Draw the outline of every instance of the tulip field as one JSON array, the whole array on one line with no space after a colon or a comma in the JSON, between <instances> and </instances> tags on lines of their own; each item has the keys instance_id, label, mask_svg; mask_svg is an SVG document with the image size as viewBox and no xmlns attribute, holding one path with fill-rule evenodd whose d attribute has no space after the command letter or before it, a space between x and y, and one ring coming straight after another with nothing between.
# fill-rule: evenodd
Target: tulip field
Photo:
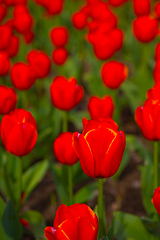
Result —
<instances>
[{"instance_id":1,"label":"tulip field","mask_svg":"<svg viewBox=\"0 0 160 240\"><path fill-rule=\"evenodd\" d=\"M0 180L0 240L160 240L160 97L160 1L156 0L0 0Z\"/></svg>"}]
</instances>

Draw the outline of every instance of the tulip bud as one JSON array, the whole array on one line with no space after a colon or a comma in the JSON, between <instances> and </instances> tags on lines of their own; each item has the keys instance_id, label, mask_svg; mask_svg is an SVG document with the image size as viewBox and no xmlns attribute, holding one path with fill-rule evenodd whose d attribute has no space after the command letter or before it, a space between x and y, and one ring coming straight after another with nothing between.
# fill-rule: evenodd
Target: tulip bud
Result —
<instances>
[{"instance_id":1,"label":"tulip bud","mask_svg":"<svg viewBox=\"0 0 160 240\"><path fill-rule=\"evenodd\" d=\"M74 13L74 15L72 17L72 22L75 28L79 29L80 30L85 28L87 24L87 18L86 14L85 14L81 11Z\"/></svg>"},{"instance_id":2,"label":"tulip bud","mask_svg":"<svg viewBox=\"0 0 160 240\"><path fill-rule=\"evenodd\" d=\"M153 194L152 203L153 203L156 210L159 215L160 215L160 187L158 187L154 190Z\"/></svg>"},{"instance_id":3,"label":"tulip bud","mask_svg":"<svg viewBox=\"0 0 160 240\"><path fill-rule=\"evenodd\" d=\"M56 27L52 29L50 34L51 36L51 40L53 44L57 47L64 47L66 44L68 40L68 33L67 28L63 27Z\"/></svg>"},{"instance_id":4,"label":"tulip bud","mask_svg":"<svg viewBox=\"0 0 160 240\"><path fill-rule=\"evenodd\" d=\"M151 8L150 0L133 0L133 7L134 11L137 16L148 15L150 14Z\"/></svg>"},{"instance_id":5,"label":"tulip bud","mask_svg":"<svg viewBox=\"0 0 160 240\"><path fill-rule=\"evenodd\" d=\"M98 97L94 96L92 96L89 100L88 104L88 108L90 115L92 119L97 119L102 117L103 118L108 117L112 117L114 109L114 106L112 98L109 96L104 96L102 99Z\"/></svg>"},{"instance_id":6,"label":"tulip bud","mask_svg":"<svg viewBox=\"0 0 160 240\"><path fill-rule=\"evenodd\" d=\"M10 41L10 45L8 46L7 51L10 57L13 57L17 55L19 47L19 38L16 36L12 34Z\"/></svg>"},{"instance_id":7,"label":"tulip bud","mask_svg":"<svg viewBox=\"0 0 160 240\"><path fill-rule=\"evenodd\" d=\"M14 89L13 88L9 88L3 85L0 85L0 114L7 114L11 111L15 109L17 102L17 95Z\"/></svg>"},{"instance_id":8,"label":"tulip bud","mask_svg":"<svg viewBox=\"0 0 160 240\"><path fill-rule=\"evenodd\" d=\"M102 79L104 83L108 88L115 89L119 87L128 76L128 68L122 63L115 61L110 61L112 62L108 62L103 65L101 73L102 77Z\"/></svg>"},{"instance_id":9,"label":"tulip bud","mask_svg":"<svg viewBox=\"0 0 160 240\"><path fill-rule=\"evenodd\" d=\"M159 24L158 19L152 17L148 15L143 16L139 17L133 21L133 31L136 38L140 41L146 43L151 41L155 38L158 33L158 26Z\"/></svg>"},{"instance_id":10,"label":"tulip bud","mask_svg":"<svg viewBox=\"0 0 160 240\"><path fill-rule=\"evenodd\" d=\"M10 65L10 61L8 55L8 53L6 52L0 52L0 76L2 76L6 75L9 71Z\"/></svg>"},{"instance_id":11,"label":"tulip bud","mask_svg":"<svg viewBox=\"0 0 160 240\"><path fill-rule=\"evenodd\" d=\"M83 89L81 86L77 85L76 79L75 79L71 77L68 81L65 77L61 76L57 76L53 81L50 87L50 91L52 103L53 105L54 106L59 109L68 111L74 108L81 100L83 96Z\"/></svg>"},{"instance_id":12,"label":"tulip bud","mask_svg":"<svg viewBox=\"0 0 160 240\"><path fill-rule=\"evenodd\" d=\"M55 64L60 65L64 64L66 62L68 55L68 53L66 49L64 48L55 48L57 49L53 50L52 54L52 58Z\"/></svg>"},{"instance_id":13,"label":"tulip bud","mask_svg":"<svg viewBox=\"0 0 160 240\"><path fill-rule=\"evenodd\" d=\"M22 156L26 155L31 152L35 145L37 140L37 126L35 120L31 114L32 113L30 113L23 109L15 109L15 111L11 111L8 115L4 115L1 122L1 136L2 142L7 151L17 156Z\"/></svg>"},{"instance_id":14,"label":"tulip bud","mask_svg":"<svg viewBox=\"0 0 160 240\"><path fill-rule=\"evenodd\" d=\"M5 50L9 47L12 33L12 30L9 26L5 25L0 25L0 51L3 50Z\"/></svg>"},{"instance_id":15,"label":"tulip bud","mask_svg":"<svg viewBox=\"0 0 160 240\"><path fill-rule=\"evenodd\" d=\"M157 17L160 18L160 3L158 3L155 5L155 9L154 10Z\"/></svg>"},{"instance_id":16,"label":"tulip bud","mask_svg":"<svg viewBox=\"0 0 160 240\"><path fill-rule=\"evenodd\" d=\"M55 140L53 144L53 148L54 152L55 155L57 160L62 164L71 165L75 164L78 160L78 158L74 151L72 144L72 140L73 134L70 132L63 132L65 133L61 133Z\"/></svg>"}]
</instances>

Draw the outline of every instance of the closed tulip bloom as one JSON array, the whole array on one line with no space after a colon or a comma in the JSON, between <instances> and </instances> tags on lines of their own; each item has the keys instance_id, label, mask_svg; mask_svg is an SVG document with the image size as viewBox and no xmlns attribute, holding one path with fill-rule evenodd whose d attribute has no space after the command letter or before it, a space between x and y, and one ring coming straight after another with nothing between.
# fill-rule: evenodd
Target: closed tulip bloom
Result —
<instances>
[{"instance_id":1,"label":"closed tulip bloom","mask_svg":"<svg viewBox=\"0 0 160 240\"><path fill-rule=\"evenodd\" d=\"M88 108L90 115L92 119L97 119L101 117L103 118L108 117L110 117L111 118L113 114L114 108L114 106L112 98L109 96L104 96L102 99L96 96L92 96L89 100L88 104Z\"/></svg>"},{"instance_id":2,"label":"closed tulip bloom","mask_svg":"<svg viewBox=\"0 0 160 240\"><path fill-rule=\"evenodd\" d=\"M158 3L155 5L155 9L154 10L157 17L160 18L160 3Z\"/></svg>"},{"instance_id":3,"label":"closed tulip bloom","mask_svg":"<svg viewBox=\"0 0 160 240\"><path fill-rule=\"evenodd\" d=\"M80 30L83 29L87 26L87 18L86 14L82 11L80 11L75 13L74 13L72 17L72 22L74 27Z\"/></svg>"},{"instance_id":4,"label":"closed tulip bloom","mask_svg":"<svg viewBox=\"0 0 160 240\"><path fill-rule=\"evenodd\" d=\"M158 19L151 17L153 16L146 15L144 16L139 17L133 21L133 32L136 38L141 42L142 42L146 43L151 41L155 38L158 33L158 26L159 24Z\"/></svg>"},{"instance_id":5,"label":"closed tulip bloom","mask_svg":"<svg viewBox=\"0 0 160 240\"><path fill-rule=\"evenodd\" d=\"M160 100L158 99L156 99L148 98L145 102L143 106L140 106L136 109L135 114L135 118L136 122L140 129L142 133L145 138L151 141L156 140L160 140L160 123L159 125L160 117Z\"/></svg>"},{"instance_id":6,"label":"closed tulip bloom","mask_svg":"<svg viewBox=\"0 0 160 240\"><path fill-rule=\"evenodd\" d=\"M74 149L80 161L81 166L84 173L90 177L95 178L108 178L114 175L117 171L120 165L125 147L125 136L123 131L118 131L118 125L110 118L100 118L97 120L89 120L83 119L83 133L81 134L77 132L74 133L73 143Z\"/></svg>"},{"instance_id":7,"label":"closed tulip bloom","mask_svg":"<svg viewBox=\"0 0 160 240\"><path fill-rule=\"evenodd\" d=\"M6 75L9 71L10 66L10 62L9 57L7 52L0 52L0 76L2 76Z\"/></svg>"},{"instance_id":8,"label":"closed tulip bloom","mask_svg":"<svg viewBox=\"0 0 160 240\"><path fill-rule=\"evenodd\" d=\"M17 55L19 47L19 38L16 36L12 34L10 41L10 45L8 46L7 51L10 57L15 57L13 56Z\"/></svg>"},{"instance_id":9,"label":"closed tulip bloom","mask_svg":"<svg viewBox=\"0 0 160 240\"><path fill-rule=\"evenodd\" d=\"M32 87L32 86L35 82L35 76L33 76L30 68L27 64L23 63L15 63L11 69L10 75L12 83L14 86L16 88L20 90L27 90Z\"/></svg>"},{"instance_id":10,"label":"closed tulip bloom","mask_svg":"<svg viewBox=\"0 0 160 240\"><path fill-rule=\"evenodd\" d=\"M78 160L78 158L74 151L72 144L72 140L73 134L70 132L63 132L65 133L61 133L55 140L53 144L53 148L54 152L55 155L57 160L62 164L71 165L75 164Z\"/></svg>"},{"instance_id":11,"label":"closed tulip bloom","mask_svg":"<svg viewBox=\"0 0 160 240\"><path fill-rule=\"evenodd\" d=\"M96 215L90 207L85 204L81 204L77 203L67 207L67 206L63 204L57 209L56 214L56 218L55 216L53 227L46 227L44 231L44 234L47 239L48 240L97 240L98 228L98 219Z\"/></svg>"},{"instance_id":12,"label":"closed tulip bloom","mask_svg":"<svg viewBox=\"0 0 160 240\"><path fill-rule=\"evenodd\" d=\"M29 63L31 73L32 71L32 76L34 76L36 78L43 78L47 76L49 74L51 66L51 61L49 57L43 52L39 52L35 50L33 50L28 53L27 58L27 59Z\"/></svg>"},{"instance_id":13,"label":"closed tulip bloom","mask_svg":"<svg viewBox=\"0 0 160 240\"><path fill-rule=\"evenodd\" d=\"M9 46L12 34L12 29L7 25L0 25L0 50L6 50L8 47Z\"/></svg>"},{"instance_id":14,"label":"closed tulip bloom","mask_svg":"<svg viewBox=\"0 0 160 240\"><path fill-rule=\"evenodd\" d=\"M160 187L157 187L154 191L153 195L152 202L153 203L156 210L159 215L160 215Z\"/></svg>"},{"instance_id":15,"label":"closed tulip bloom","mask_svg":"<svg viewBox=\"0 0 160 240\"><path fill-rule=\"evenodd\" d=\"M119 7L120 6L129 0L109 0L109 4L115 7Z\"/></svg>"},{"instance_id":16,"label":"closed tulip bloom","mask_svg":"<svg viewBox=\"0 0 160 240\"><path fill-rule=\"evenodd\" d=\"M61 27L56 27L52 29L50 34L51 36L52 43L57 47L64 47L66 44L68 40L68 31L66 27L60 26Z\"/></svg>"},{"instance_id":17,"label":"closed tulip bloom","mask_svg":"<svg viewBox=\"0 0 160 240\"><path fill-rule=\"evenodd\" d=\"M68 111L72 109L77 105L79 104L83 97L83 88L79 85L77 85L76 79L71 77L68 81L64 76L57 76L53 81L50 87L50 90L51 98L53 106L54 106L59 109Z\"/></svg>"},{"instance_id":18,"label":"closed tulip bloom","mask_svg":"<svg viewBox=\"0 0 160 240\"><path fill-rule=\"evenodd\" d=\"M52 54L52 58L55 64L59 65L63 65L66 61L68 57L68 53L66 49L61 47L62 48L57 48L54 50L53 50Z\"/></svg>"},{"instance_id":19,"label":"closed tulip bloom","mask_svg":"<svg viewBox=\"0 0 160 240\"><path fill-rule=\"evenodd\" d=\"M122 63L115 61L110 61L112 62L108 62L103 65L101 73L102 77L102 79L104 83L108 88L115 89L119 87L126 79L128 76L128 68Z\"/></svg>"},{"instance_id":20,"label":"closed tulip bloom","mask_svg":"<svg viewBox=\"0 0 160 240\"><path fill-rule=\"evenodd\" d=\"M60 13L63 9L64 0L49 0L48 2L47 0L46 8L47 10L50 15L55 15Z\"/></svg>"},{"instance_id":21,"label":"closed tulip bloom","mask_svg":"<svg viewBox=\"0 0 160 240\"><path fill-rule=\"evenodd\" d=\"M156 101L160 100L160 93L159 95L160 91L160 81L156 83L153 88L148 90L147 95L147 97L153 101L154 102L158 102Z\"/></svg>"},{"instance_id":22,"label":"closed tulip bloom","mask_svg":"<svg viewBox=\"0 0 160 240\"><path fill-rule=\"evenodd\" d=\"M31 152L35 145L37 140L37 126L35 120L31 114L31 113L23 109L15 109L15 111L11 111L8 115L4 115L1 122L1 137L3 144L7 151L17 156L22 156L26 155Z\"/></svg>"},{"instance_id":23,"label":"closed tulip bloom","mask_svg":"<svg viewBox=\"0 0 160 240\"><path fill-rule=\"evenodd\" d=\"M153 72L154 81L157 83L158 82L160 82L160 61L157 61Z\"/></svg>"},{"instance_id":24,"label":"closed tulip bloom","mask_svg":"<svg viewBox=\"0 0 160 240\"><path fill-rule=\"evenodd\" d=\"M151 8L150 0L133 0L133 7L134 11L137 16L148 15L150 14Z\"/></svg>"},{"instance_id":25,"label":"closed tulip bloom","mask_svg":"<svg viewBox=\"0 0 160 240\"><path fill-rule=\"evenodd\" d=\"M17 95L14 89L13 88L9 88L4 85L0 85L0 114L7 114L14 109L15 109L17 102Z\"/></svg>"}]
</instances>

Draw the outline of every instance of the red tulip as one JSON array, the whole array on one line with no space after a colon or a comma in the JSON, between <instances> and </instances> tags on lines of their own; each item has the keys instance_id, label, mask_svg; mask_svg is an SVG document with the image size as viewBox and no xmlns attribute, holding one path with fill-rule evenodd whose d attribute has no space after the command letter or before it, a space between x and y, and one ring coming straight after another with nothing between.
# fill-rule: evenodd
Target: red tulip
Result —
<instances>
[{"instance_id":1,"label":"red tulip","mask_svg":"<svg viewBox=\"0 0 160 240\"><path fill-rule=\"evenodd\" d=\"M31 68L27 65L24 63L15 63L11 69L10 75L12 83L14 86L16 88L20 90L26 90L30 88L31 88L35 81L35 76L32 75Z\"/></svg>"},{"instance_id":2,"label":"red tulip","mask_svg":"<svg viewBox=\"0 0 160 240\"><path fill-rule=\"evenodd\" d=\"M27 59L29 63L30 67L30 71L32 72L32 76L34 76L36 78L43 78L47 76L49 74L51 66L51 61L49 57L43 52L39 52L35 50L33 50L29 52L27 56Z\"/></svg>"},{"instance_id":3,"label":"red tulip","mask_svg":"<svg viewBox=\"0 0 160 240\"><path fill-rule=\"evenodd\" d=\"M0 51L3 50L5 50L9 47L12 33L12 29L7 25L0 25Z\"/></svg>"},{"instance_id":4,"label":"red tulip","mask_svg":"<svg viewBox=\"0 0 160 240\"><path fill-rule=\"evenodd\" d=\"M153 194L152 203L153 203L155 208L159 215L160 215L160 187L158 187L154 190Z\"/></svg>"},{"instance_id":5,"label":"red tulip","mask_svg":"<svg viewBox=\"0 0 160 240\"><path fill-rule=\"evenodd\" d=\"M56 212L56 218L55 216L53 227L46 227L44 231L45 237L49 240L97 240L98 228L98 219L96 215L90 207L85 204L81 204L77 203L67 207L66 205L62 204L58 209Z\"/></svg>"},{"instance_id":6,"label":"red tulip","mask_svg":"<svg viewBox=\"0 0 160 240\"><path fill-rule=\"evenodd\" d=\"M64 48L55 48L57 49L53 50L52 54L52 58L55 64L60 65L64 64L66 62L68 55L68 53L66 49Z\"/></svg>"},{"instance_id":7,"label":"red tulip","mask_svg":"<svg viewBox=\"0 0 160 240\"><path fill-rule=\"evenodd\" d=\"M68 111L74 108L81 100L83 96L83 89L81 86L77 85L76 79L75 79L71 77L68 81L65 77L61 76L57 76L53 81L50 87L50 91L52 103L53 105L54 106L59 109Z\"/></svg>"},{"instance_id":8,"label":"red tulip","mask_svg":"<svg viewBox=\"0 0 160 240\"><path fill-rule=\"evenodd\" d=\"M160 61L157 61L154 69L153 74L155 82L160 82ZM157 57L158 57L158 56L157 55Z\"/></svg>"},{"instance_id":9,"label":"red tulip","mask_svg":"<svg viewBox=\"0 0 160 240\"><path fill-rule=\"evenodd\" d=\"M13 57L17 55L19 47L19 38L16 36L12 34L10 41L10 45L8 46L7 51L10 57Z\"/></svg>"},{"instance_id":10,"label":"red tulip","mask_svg":"<svg viewBox=\"0 0 160 240\"><path fill-rule=\"evenodd\" d=\"M88 108L90 115L92 119L97 119L101 117L103 118L108 117L112 117L114 109L114 106L112 98L109 96L104 96L102 99L96 96L92 96L89 100L88 104Z\"/></svg>"},{"instance_id":11,"label":"red tulip","mask_svg":"<svg viewBox=\"0 0 160 240\"><path fill-rule=\"evenodd\" d=\"M80 11L75 13L74 14L72 17L72 22L75 28L79 29L80 30L85 28L87 24L87 17L85 13L82 12L84 11Z\"/></svg>"},{"instance_id":12,"label":"red tulip","mask_svg":"<svg viewBox=\"0 0 160 240\"><path fill-rule=\"evenodd\" d=\"M0 52L0 76L2 76L6 75L9 71L10 65L10 61L8 55L8 53L6 52Z\"/></svg>"},{"instance_id":13,"label":"red tulip","mask_svg":"<svg viewBox=\"0 0 160 240\"><path fill-rule=\"evenodd\" d=\"M26 30L28 31L24 33L24 36L26 43L31 43L32 42L34 38L34 34L30 28L29 30Z\"/></svg>"},{"instance_id":14,"label":"red tulip","mask_svg":"<svg viewBox=\"0 0 160 240\"><path fill-rule=\"evenodd\" d=\"M31 113L23 109L15 109L15 111L11 111L8 115L4 115L1 122L1 137L3 144L7 151L17 156L22 156L26 155L31 152L35 145L37 140L37 126L35 120L31 114Z\"/></svg>"},{"instance_id":15,"label":"red tulip","mask_svg":"<svg viewBox=\"0 0 160 240\"><path fill-rule=\"evenodd\" d=\"M129 0L109 0L109 4L115 7L118 7L125 3L125 2Z\"/></svg>"},{"instance_id":16,"label":"red tulip","mask_svg":"<svg viewBox=\"0 0 160 240\"><path fill-rule=\"evenodd\" d=\"M158 3L155 5L155 9L154 10L157 17L160 18L160 3Z\"/></svg>"},{"instance_id":17,"label":"red tulip","mask_svg":"<svg viewBox=\"0 0 160 240\"><path fill-rule=\"evenodd\" d=\"M17 95L14 89L13 88L9 88L3 85L0 85L0 114L7 114L14 109L15 109L17 102Z\"/></svg>"},{"instance_id":18,"label":"red tulip","mask_svg":"<svg viewBox=\"0 0 160 240\"><path fill-rule=\"evenodd\" d=\"M133 7L134 11L137 16L148 15L150 14L151 8L150 0L133 0Z\"/></svg>"},{"instance_id":19,"label":"red tulip","mask_svg":"<svg viewBox=\"0 0 160 240\"><path fill-rule=\"evenodd\" d=\"M84 128L82 134L78 133L79 132L74 133L73 144L74 149L80 161L81 166L84 173L90 177L95 178L107 178L113 176L117 171L120 165L125 147L125 136L123 131L118 131L118 127L116 123L110 118L100 118L97 120L89 120L83 119L83 124Z\"/></svg>"},{"instance_id":20,"label":"red tulip","mask_svg":"<svg viewBox=\"0 0 160 240\"><path fill-rule=\"evenodd\" d=\"M160 43L158 43L155 50L155 59L156 63L158 61L160 61Z\"/></svg>"},{"instance_id":21,"label":"red tulip","mask_svg":"<svg viewBox=\"0 0 160 240\"><path fill-rule=\"evenodd\" d=\"M62 27L56 27L52 29L50 34L51 36L52 43L57 47L64 47L66 44L68 40L68 32L67 28L60 26Z\"/></svg>"},{"instance_id":22,"label":"red tulip","mask_svg":"<svg viewBox=\"0 0 160 240\"><path fill-rule=\"evenodd\" d=\"M4 6L0 3L0 24L2 22L7 13L6 7Z\"/></svg>"},{"instance_id":23,"label":"red tulip","mask_svg":"<svg viewBox=\"0 0 160 240\"><path fill-rule=\"evenodd\" d=\"M108 62L103 65L101 73L102 75L102 79L104 83L108 88L115 89L119 87L126 79L128 75L128 68L122 63L115 61L110 61L112 62Z\"/></svg>"},{"instance_id":24,"label":"red tulip","mask_svg":"<svg viewBox=\"0 0 160 240\"><path fill-rule=\"evenodd\" d=\"M158 101L159 99L160 101L160 93L159 95L160 91L160 81L156 83L152 89L149 89L147 93L147 97L153 101L154 102Z\"/></svg>"},{"instance_id":25,"label":"red tulip","mask_svg":"<svg viewBox=\"0 0 160 240\"><path fill-rule=\"evenodd\" d=\"M74 151L72 144L72 140L73 134L70 132L63 132L65 133L61 133L55 140L53 144L53 148L54 152L55 155L57 160L62 164L72 165L76 163L78 160L78 158Z\"/></svg>"},{"instance_id":26,"label":"red tulip","mask_svg":"<svg viewBox=\"0 0 160 240\"><path fill-rule=\"evenodd\" d=\"M46 2L48 3L47 4L46 8L49 14L54 15L58 14L62 11L63 7L64 0L50 0Z\"/></svg>"},{"instance_id":27,"label":"red tulip","mask_svg":"<svg viewBox=\"0 0 160 240\"><path fill-rule=\"evenodd\" d=\"M138 107L135 112L135 118L136 122L140 129L142 133L145 138L151 141L156 140L160 140L160 127L159 123L160 119L160 99L153 99L149 97L150 98L146 100L143 106ZM156 96L153 97L156 98Z\"/></svg>"},{"instance_id":28,"label":"red tulip","mask_svg":"<svg viewBox=\"0 0 160 240\"><path fill-rule=\"evenodd\" d=\"M146 43L151 41L155 38L158 33L158 26L159 24L158 19L152 17L148 15L143 16L139 17L133 21L133 31L136 38L140 41Z\"/></svg>"}]
</instances>

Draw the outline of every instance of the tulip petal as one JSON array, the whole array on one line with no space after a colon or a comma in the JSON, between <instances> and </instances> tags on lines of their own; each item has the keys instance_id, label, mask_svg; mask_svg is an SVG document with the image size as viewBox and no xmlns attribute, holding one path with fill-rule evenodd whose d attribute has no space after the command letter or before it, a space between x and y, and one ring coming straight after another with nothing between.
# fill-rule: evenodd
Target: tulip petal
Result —
<instances>
[{"instance_id":1,"label":"tulip petal","mask_svg":"<svg viewBox=\"0 0 160 240\"><path fill-rule=\"evenodd\" d=\"M56 240L55 235L54 236L55 229L52 227L46 227L44 231L44 234L47 239L48 240Z\"/></svg>"},{"instance_id":2,"label":"tulip petal","mask_svg":"<svg viewBox=\"0 0 160 240\"><path fill-rule=\"evenodd\" d=\"M67 220L61 223L56 230L55 234L56 238L56 240L75 240L75 233L74 224L72 220L71 219L67 219Z\"/></svg>"},{"instance_id":3,"label":"tulip petal","mask_svg":"<svg viewBox=\"0 0 160 240\"><path fill-rule=\"evenodd\" d=\"M61 206L57 209L56 214L54 221L53 227L55 228L59 228L57 227L68 218L66 218L66 213L68 210L68 208L65 204L61 204L63 205L59 205Z\"/></svg>"},{"instance_id":4,"label":"tulip petal","mask_svg":"<svg viewBox=\"0 0 160 240\"><path fill-rule=\"evenodd\" d=\"M80 217L82 218L77 218L75 221L76 236L76 240L95 240L97 239L98 229L96 229L86 218Z\"/></svg>"}]
</instances>

